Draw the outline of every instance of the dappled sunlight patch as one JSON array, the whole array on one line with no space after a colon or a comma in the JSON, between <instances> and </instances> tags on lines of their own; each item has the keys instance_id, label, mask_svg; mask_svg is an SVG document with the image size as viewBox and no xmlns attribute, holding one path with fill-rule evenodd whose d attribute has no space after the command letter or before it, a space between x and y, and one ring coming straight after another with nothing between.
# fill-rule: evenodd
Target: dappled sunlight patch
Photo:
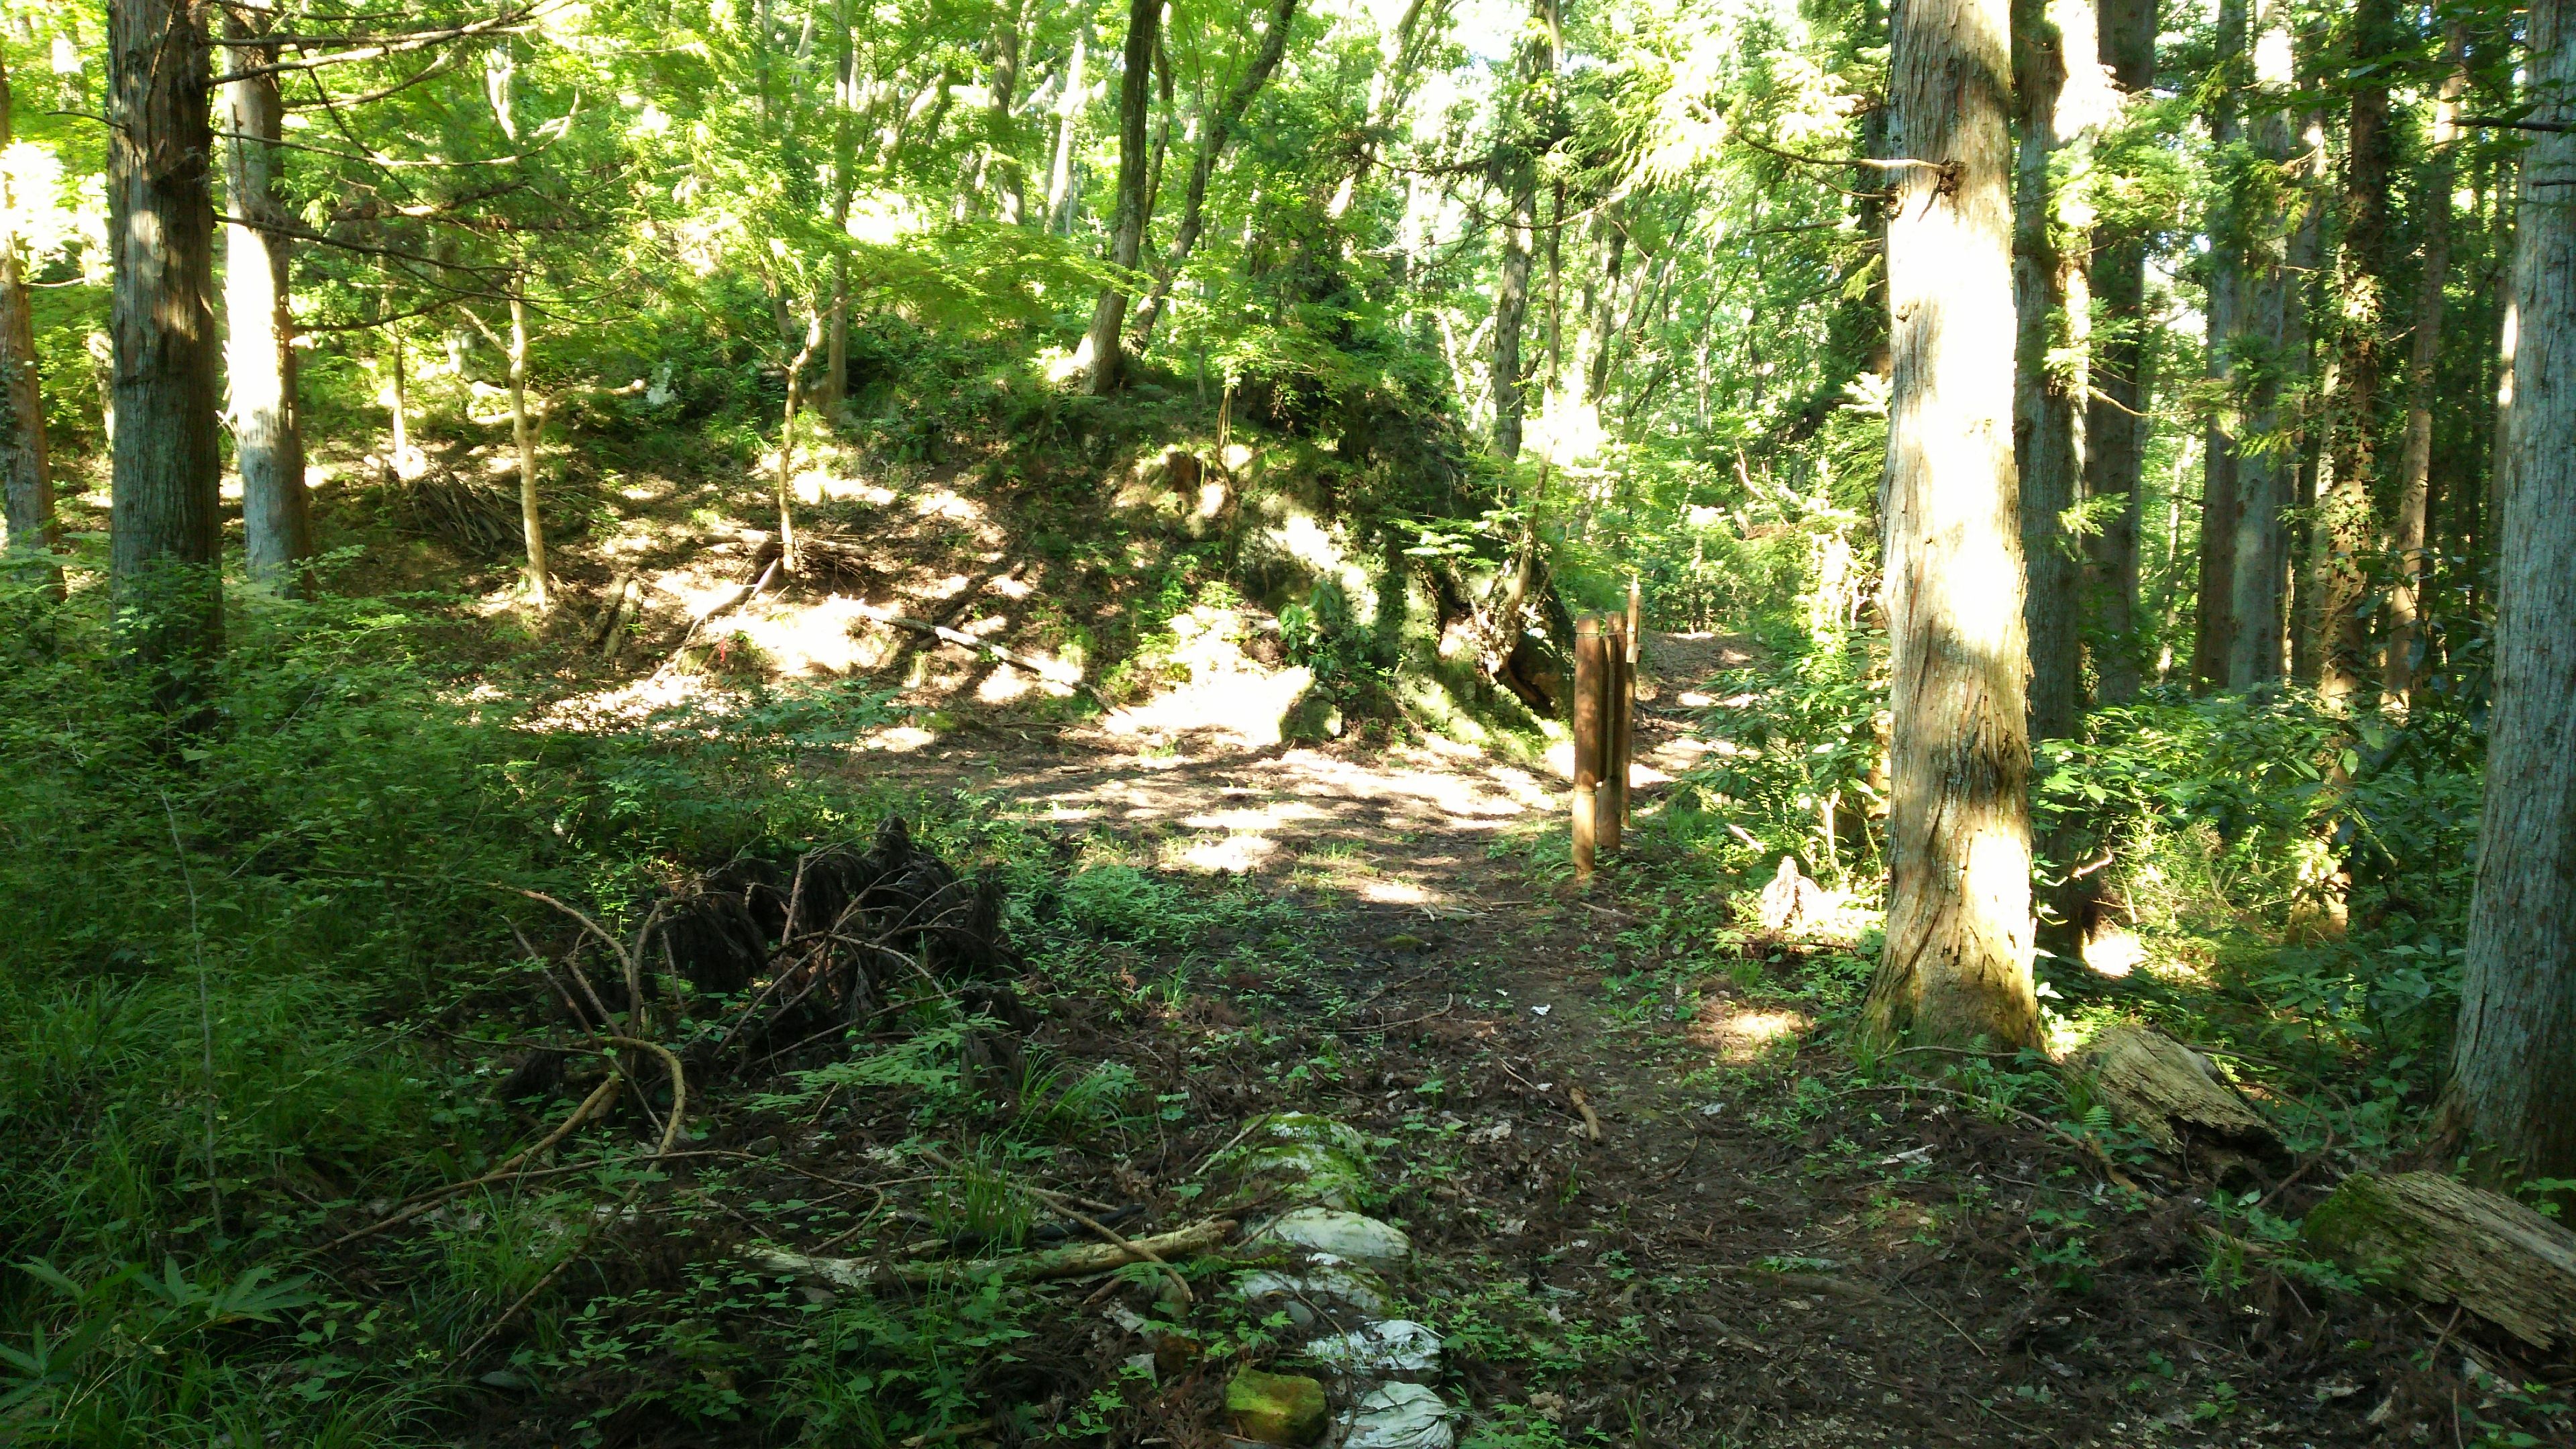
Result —
<instances>
[{"instance_id":1,"label":"dappled sunlight patch","mask_svg":"<svg viewBox=\"0 0 2576 1449\"><path fill-rule=\"evenodd\" d=\"M940 734L917 725L906 724L891 726L871 733L859 740L859 747L864 750L893 754L913 753L938 742Z\"/></svg>"},{"instance_id":2,"label":"dappled sunlight patch","mask_svg":"<svg viewBox=\"0 0 2576 1449\"><path fill-rule=\"evenodd\" d=\"M1815 1026L1811 1016L1793 1008L1774 1006L1754 1006L1718 998L1703 1005L1688 1034L1693 1043L1715 1052L1723 1060L1734 1065L1752 1062L1776 1050L1792 1049Z\"/></svg>"},{"instance_id":3,"label":"dappled sunlight patch","mask_svg":"<svg viewBox=\"0 0 2576 1449\"><path fill-rule=\"evenodd\" d=\"M1246 874L1257 870L1279 851L1279 843L1262 834L1230 833L1222 837L1197 839L1182 845L1172 857L1176 864L1189 869L1214 874Z\"/></svg>"},{"instance_id":4,"label":"dappled sunlight patch","mask_svg":"<svg viewBox=\"0 0 2576 1449\"><path fill-rule=\"evenodd\" d=\"M913 507L916 515L926 518L941 517L964 523L975 523L983 521L985 513L983 506L947 488L935 488L914 499Z\"/></svg>"},{"instance_id":5,"label":"dappled sunlight patch","mask_svg":"<svg viewBox=\"0 0 2576 1449\"><path fill-rule=\"evenodd\" d=\"M2098 975L2114 978L2126 977L2146 962L2147 952L2144 942L2134 933L2123 928L2113 927L2102 932L2083 945L2084 964Z\"/></svg>"},{"instance_id":6,"label":"dappled sunlight patch","mask_svg":"<svg viewBox=\"0 0 2576 1449\"><path fill-rule=\"evenodd\" d=\"M1361 884L1358 890L1359 898L1372 903L1423 906L1439 903L1445 900L1445 896L1411 881L1374 879Z\"/></svg>"}]
</instances>

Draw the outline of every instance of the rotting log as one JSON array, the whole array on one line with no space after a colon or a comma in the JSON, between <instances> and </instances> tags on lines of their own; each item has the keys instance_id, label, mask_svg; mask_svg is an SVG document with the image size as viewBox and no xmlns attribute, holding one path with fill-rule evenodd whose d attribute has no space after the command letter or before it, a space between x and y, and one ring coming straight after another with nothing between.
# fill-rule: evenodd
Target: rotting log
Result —
<instances>
[{"instance_id":1,"label":"rotting log","mask_svg":"<svg viewBox=\"0 0 2576 1449\"><path fill-rule=\"evenodd\" d=\"M1166 1261L1207 1253L1230 1239L1239 1225L1232 1219L1209 1219L1162 1234L1113 1242L1087 1243L979 1263L968 1261L915 1262L889 1266L870 1259L828 1258L777 1250L754 1251L752 1261L761 1271L813 1278L837 1287L868 1291L890 1285L922 1286L970 1269L984 1268L1009 1281L1031 1281L1085 1276L1158 1259Z\"/></svg>"},{"instance_id":2,"label":"rotting log","mask_svg":"<svg viewBox=\"0 0 2576 1449\"><path fill-rule=\"evenodd\" d=\"M2276 1132L2231 1087L2217 1078L2198 1055L2157 1031L2130 1025L2114 1025L2103 1031L2067 1060L2068 1073L2088 1083L2098 1099L2121 1121L2145 1135L2161 1152L2178 1157L2193 1140L2264 1154L2276 1153L2280 1146Z\"/></svg>"},{"instance_id":3,"label":"rotting log","mask_svg":"<svg viewBox=\"0 0 2576 1449\"><path fill-rule=\"evenodd\" d=\"M2542 1350L2576 1336L2576 1234L2509 1198L2438 1173L2421 1171L2392 1175L2355 1173L2309 1213L2302 1226L2305 1238L2361 1275L2431 1301L2453 1303Z\"/></svg>"}]
</instances>

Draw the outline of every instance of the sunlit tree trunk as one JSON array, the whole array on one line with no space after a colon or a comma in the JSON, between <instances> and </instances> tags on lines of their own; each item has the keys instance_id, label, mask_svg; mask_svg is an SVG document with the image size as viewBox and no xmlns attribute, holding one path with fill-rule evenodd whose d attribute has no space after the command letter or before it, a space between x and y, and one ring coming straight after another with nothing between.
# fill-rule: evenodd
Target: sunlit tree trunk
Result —
<instances>
[{"instance_id":1,"label":"sunlit tree trunk","mask_svg":"<svg viewBox=\"0 0 2576 1449\"><path fill-rule=\"evenodd\" d=\"M2286 268L2292 278L2283 313L2284 360L2302 387L2317 378L2296 419L2296 463L2291 500L2299 521L2290 536L2292 595L2288 606L2289 674L2294 682L2312 685L2316 679L2315 622L2323 531L2315 527L2315 501L2325 473L2323 439L2324 400L2332 395L2337 371L2330 358L2319 378L2315 331L2311 318L2328 244L2325 223L2329 202L2327 141L2324 112L2313 104L2299 118L2301 168L2293 179L2304 198L2300 219L2286 246ZM2322 64L2322 45L2312 42L2301 46L2299 83L2303 92L2315 93Z\"/></svg>"},{"instance_id":2,"label":"sunlit tree trunk","mask_svg":"<svg viewBox=\"0 0 2576 1449\"><path fill-rule=\"evenodd\" d=\"M1523 355L1537 219L1538 167L1529 145L1552 104L1555 65L1553 0L1533 0L1532 22L1519 47L1515 123L1524 134L1512 136L1498 148L1496 184L1505 194L1508 211L1503 230L1494 304L1491 368L1495 409L1493 438L1496 453L1507 462L1517 458L1522 448L1527 376Z\"/></svg>"},{"instance_id":3,"label":"sunlit tree trunk","mask_svg":"<svg viewBox=\"0 0 2576 1449\"><path fill-rule=\"evenodd\" d=\"M527 395L529 340L526 304L514 277L510 302L511 320L507 357L514 444L519 465L521 510L525 551L525 583L533 606L542 611L549 606L549 571L546 541L541 514L536 451L537 429Z\"/></svg>"},{"instance_id":4,"label":"sunlit tree trunk","mask_svg":"<svg viewBox=\"0 0 2576 1449\"><path fill-rule=\"evenodd\" d=\"M2242 382L2242 425L2238 449L2235 536L2228 554L2231 573L2222 677L2227 688L2241 690L2278 681L2283 674L2284 609L2288 562L2284 510L2289 506L2297 453L2284 434L2281 402L2289 339L2287 323L2297 304L2298 278L2286 268L2284 254L2296 193L2280 186L2296 145L2287 105L2296 78L2285 3L2273 0L2262 11L2253 48L2255 114L2251 123L2252 161L2265 180L2235 213L2246 230L2247 253L2240 276L2242 306L2235 364Z\"/></svg>"},{"instance_id":5,"label":"sunlit tree trunk","mask_svg":"<svg viewBox=\"0 0 2576 1449\"><path fill-rule=\"evenodd\" d=\"M2433 391L2444 316L2444 294L2449 268L2454 178L2454 148L2459 101L2467 86L2465 24L2454 18L2446 28L2446 71L2436 98L2431 144L2419 195L2424 242L2409 354L2408 403L2402 444L2398 514L2391 541L2399 576L2389 598L2389 629L2382 675L2383 696L2392 703L2406 704L2414 686L2421 585L2425 570L2427 515L2431 472Z\"/></svg>"},{"instance_id":6,"label":"sunlit tree trunk","mask_svg":"<svg viewBox=\"0 0 2576 1449\"><path fill-rule=\"evenodd\" d=\"M2365 613L2367 555L2381 542L2371 493L2376 451L2373 430L2382 366L2381 348L2385 326L2386 235L2390 219L2390 176L2394 147L2390 124L2388 70L2401 44L2392 0L2360 0L2352 18L2353 81L2347 127L2343 246L2332 290L2340 317L2339 388L2329 409L2327 450L2332 466L2332 486L2320 495L2318 525L2326 535L2327 566L2319 585L2319 693L2329 701L2345 701L2368 682L2368 624Z\"/></svg>"},{"instance_id":7,"label":"sunlit tree trunk","mask_svg":"<svg viewBox=\"0 0 2576 1449\"><path fill-rule=\"evenodd\" d=\"M5 499L5 548L14 556L9 573L14 582L34 582L60 597L61 581L58 566L34 556L48 554L59 542L30 299L24 274L23 244L15 229L19 199L7 193L5 177L0 177L0 499ZM0 58L0 152L13 140L13 97L4 58Z\"/></svg>"},{"instance_id":8,"label":"sunlit tree trunk","mask_svg":"<svg viewBox=\"0 0 2576 1449\"><path fill-rule=\"evenodd\" d=\"M1109 260L1118 268L1132 270L1138 262L1152 202L1147 186L1149 167L1147 127L1149 118L1153 64L1165 0L1131 0L1120 93L1120 168ZM1104 289L1099 296L1090 333L1090 391L1104 396L1120 386L1124 359L1123 334L1129 296L1122 282Z\"/></svg>"},{"instance_id":9,"label":"sunlit tree trunk","mask_svg":"<svg viewBox=\"0 0 2576 1449\"><path fill-rule=\"evenodd\" d=\"M2038 1024L2031 968L2029 757L2023 678L2026 662L2017 482L2012 453L2013 326L2009 12L2004 0L1911 0L1894 16L1890 80L1893 150L1914 162L1894 170L1887 253L1894 371L1886 488L1885 588L1891 652L1891 878L1884 948L1865 1005L1865 1028L1874 1039L2008 1048L2037 1043Z\"/></svg>"},{"instance_id":10,"label":"sunlit tree trunk","mask_svg":"<svg viewBox=\"0 0 2576 1449\"><path fill-rule=\"evenodd\" d=\"M291 596L308 584L305 566L314 549L298 407L287 227L292 219L281 190L283 110L277 76L273 72L223 82L228 187L233 219L224 226L226 361L237 469L242 482L245 561L250 579ZM227 38L247 40L273 27L273 12L245 5L224 10ZM275 46L227 46L228 70L257 70L276 64Z\"/></svg>"},{"instance_id":11,"label":"sunlit tree trunk","mask_svg":"<svg viewBox=\"0 0 2576 1449\"><path fill-rule=\"evenodd\" d=\"M2085 258L2060 243L2083 237L2088 209L2070 180L2085 173L2094 132L2116 101L2098 57L2097 18L2089 0L2015 0L2013 19L2020 134L2015 181L2014 281L2016 322L2015 455L2020 487L2020 530L2026 574L2025 624L2029 645L2029 727L2033 740L2079 737L2083 714L2082 617L2077 544L2063 520L2076 503L2085 465L2091 309ZM2040 949L2068 959L2080 959L2086 886L2067 871L2088 832L2082 822L2068 818L2054 827L2042 851L2060 870L2038 925Z\"/></svg>"},{"instance_id":12,"label":"sunlit tree trunk","mask_svg":"<svg viewBox=\"0 0 2576 1449\"><path fill-rule=\"evenodd\" d=\"M1070 235L1077 198L1071 186L1072 155L1076 130L1086 96L1084 75L1089 27L1086 19L1077 19L1073 47L1062 91L1056 103L1058 123L1048 195L1048 228L1061 234Z\"/></svg>"},{"instance_id":13,"label":"sunlit tree trunk","mask_svg":"<svg viewBox=\"0 0 2576 1449\"><path fill-rule=\"evenodd\" d=\"M2122 507L2100 520L2100 531L2087 540L2087 597L2098 645L2094 656L2100 702L2115 705L2135 701L2143 674L2137 626L2142 485L2154 356L2145 290L2148 237L2103 226L2096 228L2089 285L2101 325L2093 341L2084 466L2087 499L2122 498ZM2107 0L2099 9L2098 59L2133 105L2150 98L2155 74L2156 7L2152 0Z\"/></svg>"},{"instance_id":14,"label":"sunlit tree trunk","mask_svg":"<svg viewBox=\"0 0 2576 1449\"><path fill-rule=\"evenodd\" d=\"M2458 1125L2525 1177L2576 1177L2576 942L2576 567L2576 309L2576 211L2550 182L2576 174L2576 47L2576 0L2533 0L2528 31L2532 118L2561 128L2529 133L2515 255L2515 292L2520 323L2511 484L2498 530L2498 601L2493 702L2477 877L2469 922L2451 1100Z\"/></svg>"},{"instance_id":15,"label":"sunlit tree trunk","mask_svg":"<svg viewBox=\"0 0 2576 1449\"><path fill-rule=\"evenodd\" d=\"M114 278L111 308L115 415L112 467L112 578L124 643L149 673L163 704L179 709L194 699L192 672L221 648L218 380L219 342L213 309L212 74L202 12L179 0L115 0L109 9L108 156L109 232Z\"/></svg>"},{"instance_id":16,"label":"sunlit tree trunk","mask_svg":"<svg viewBox=\"0 0 2576 1449\"><path fill-rule=\"evenodd\" d=\"M2206 278L2206 373L2212 383L2211 416L2206 430L2197 581L2197 619L2190 673L2196 689L2224 681L2226 650L2232 635L2233 552L2239 508L2238 402L2239 384L2236 354L2241 345L2244 223L2230 193L2223 193L2210 218ZM2249 0L2219 0L2213 96L2209 120L2213 148L2223 153L2241 143Z\"/></svg>"},{"instance_id":17,"label":"sunlit tree trunk","mask_svg":"<svg viewBox=\"0 0 2576 1449\"><path fill-rule=\"evenodd\" d=\"M1141 354L1148 349L1172 288L1202 235L1207 189L1215 170L1255 97L1281 63L1293 26L1298 0L1274 0L1260 46L1245 72L1204 123L1173 239L1133 323L1134 347Z\"/></svg>"},{"instance_id":18,"label":"sunlit tree trunk","mask_svg":"<svg viewBox=\"0 0 2576 1449\"><path fill-rule=\"evenodd\" d=\"M793 520L793 462L796 422L803 403L802 379L825 330L822 314L809 310L807 329L801 346L789 362L786 371L786 389L774 492L779 521L780 569L792 575L800 566Z\"/></svg>"}]
</instances>

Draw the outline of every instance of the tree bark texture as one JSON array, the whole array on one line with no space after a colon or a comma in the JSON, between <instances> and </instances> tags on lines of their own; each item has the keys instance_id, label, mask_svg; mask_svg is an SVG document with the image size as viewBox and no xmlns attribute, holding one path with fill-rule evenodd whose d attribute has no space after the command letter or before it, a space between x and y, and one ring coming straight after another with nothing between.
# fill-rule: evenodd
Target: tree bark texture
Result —
<instances>
[{"instance_id":1,"label":"tree bark texture","mask_svg":"<svg viewBox=\"0 0 2576 1449\"><path fill-rule=\"evenodd\" d=\"M1048 195L1048 229L1069 236L1078 199L1071 186L1072 150L1085 92L1084 74L1088 37L1088 19L1077 19L1073 47L1064 83L1056 105L1058 124Z\"/></svg>"},{"instance_id":2,"label":"tree bark texture","mask_svg":"<svg viewBox=\"0 0 2576 1449\"><path fill-rule=\"evenodd\" d=\"M536 452L536 427L527 401L529 342L526 302L514 286L511 298L511 329L508 348L508 375L514 439L520 471L520 498L525 556L525 579L533 605L541 611L548 607L549 573L546 542L541 513Z\"/></svg>"},{"instance_id":3,"label":"tree bark texture","mask_svg":"<svg viewBox=\"0 0 2576 1449\"><path fill-rule=\"evenodd\" d=\"M182 0L115 0L109 10L108 165L109 229L114 275L111 314L115 416L112 459L111 574L123 638L167 706L189 702L191 668L221 648L218 380L219 341L212 301L213 216L209 172L214 151L210 47L195 10Z\"/></svg>"},{"instance_id":4,"label":"tree bark texture","mask_svg":"<svg viewBox=\"0 0 2576 1449\"><path fill-rule=\"evenodd\" d=\"M281 189L283 110L277 76L273 73L226 80L222 85L226 130L227 184L233 220L224 225L226 365L237 470L242 482L245 561L251 580L291 596L306 590L305 564L315 550L300 428L287 229L293 221ZM270 28L271 13L246 7L225 10L227 38L246 40ZM276 64L275 46L227 46L228 70L252 70Z\"/></svg>"},{"instance_id":5,"label":"tree bark texture","mask_svg":"<svg viewBox=\"0 0 2576 1449\"><path fill-rule=\"evenodd\" d=\"M2389 631L2382 670L2383 698L2400 704L2409 700L2416 675L2421 590L2425 572L2432 443L2432 406L2450 258L2458 106L2467 84L2465 24L2454 18L2446 28L2446 71L2437 93L2430 148L2419 193L2424 239L2408 362L2408 406L2403 430L2397 516L2390 542L2398 574L2388 602Z\"/></svg>"},{"instance_id":6,"label":"tree bark texture","mask_svg":"<svg viewBox=\"0 0 2576 1449\"><path fill-rule=\"evenodd\" d=\"M1912 0L1893 23L1890 96L1895 152L1929 163L1895 170L1887 246L1893 374L1886 494L1886 588L1892 652L1891 881L1885 945L1865 1006L1866 1028L1874 1038L2010 1048L2038 1041L2038 1023L2031 969L2029 755L2023 681L2026 659L2017 481L2012 452L2013 355L2009 9L2004 0Z\"/></svg>"},{"instance_id":7,"label":"tree bark texture","mask_svg":"<svg viewBox=\"0 0 2576 1449\"><path fill-rule=\"evenodd\" d=\"M1498 147L1496 185L1506 194L1509 210L1504 229L1493 316L1492 369L1495 451L1506 463L1518 457L1522 444L1526 403L1523 352L1537 220L1538 166L1532 143L1551 108L1556 53L1541 29L1553 24L1552 0L1533 0L1533 23L1520 46L1518 113L1513 119L1520 132Z\"/></svg>"},{"instance_id":8,"label":"tree bark texture","mask_svg":"<svg viewBox=\"0 0 2576 1449\"><path fill-rule=\"evenodd\" d=\"M2148 237L2103 226L2095 228L2089 285L2101 325L2094 341L2090 371L2092 394L2086 421L2085 489L2088 499L2119 497L2125 501L2086 542L2086 607L2097 643L2094 656L2100 702L2115 705L2134 702L2143 680L2136 621L2139 583L2138 546L2153 359L2145 297ZM2152 0L2107 0L2098 10L2098 59L2133 104L2150 96L2155 72L2156 8Z\"/></svg>"},{"instance_id":9,"label":"tree bark texture","mask_svg":"<svg viewBox=\"0 0 2576 1449\"><path fill-rule=\"evenodd\" d=\"M2387 77L2401 38L2392 0L2360 0L2353 17L2353 74L2359 79L2352 92L2347 125L2343 248L2333 287L2340 315L2340 386L2328 418L2333 487L2320 493L2318 525L2326 534L2327 565L2319 586L2319 693L2329 701L2345 701L2369 678L2366 557L2380 542L2372 494L2376 455L2374 428L2383 361L2381 349L2385 325L2386 236L2390 219L2390 177L2394 152Z\"/></svg>"},{"instance_id":10,"label":"tree bark texture","mask_svg":"<svg viewBox=\"0 0 2576 1449\"><path fill-rule=\"evenodd\" d=\"M2576 567L2576 359L2576 211L2560 181L2576 175L2576 133L2534 131L2523 164L2515 258L2515 297L2519 323L2509 487L2497 536L2498 596L2492 711L2478 869L2470 915L2454 1071L2455 1107L2469 1134L2531 1176L2576 1177L2576 972ZM2535 0L2529 20L2533 120L2576 122L2576 0Z\"/></svg>"},{"instance_id":11,"label":"tree bark texture","mask_svg":"<svg viewBox=\"0 0 2576 1449\"><path fill-rule=\"evenodd\" d=\"M0 522L5 522L5 548L14 555L48 554L59 542L30 300L25 278L22 242L14 227L17 199L5 193L5 181L0 181L0 502ZM13 560L9 575L17 582L33 582L60 597L60 571L51 561ZM13 140L13 99L4 60L0 60L0 151Z\"/></svg>"},{"instance_id":12,"label":"tree bark texture","mask_svg":"<svg viewBox=\"0 0 2576 1449\"><path fill-rule=\"evenodd\" d=\"M1255 96L1282 61L1299 0L1274 0L1262 41L1249 66L1204 125L1183 201L1183 208L1170 247L1133 324L1135 348L1140 355L1147 350L1175 282L1202 235L1206 194L1212 175Z\"/></svg>"},{"instance_id":13,"label":"tree bark texture","mask_svg":"<svg viewBox=\"0 0 2576 1449\"><path fill-rule=\"evenodd\" d=\"M2197 619L2190 673L2195 689L2224 683L2226 645L2232 636L2233 554L2239 510L2236 406L2238 391L2236 352L2241 334L2244 227L2232 194L2224 190L2209 219L2205 318L2206 371L2215 395L2204 441L2204 472L2197 566ZM2248 0L2219 0L2215 69L2221 72L2210 117L2213 148L2222 157L2242 141L2242 89L2247 47Z\"/></svg>"},{"instance_id":14,"label":"tree bark texture","mask_svg":"<svg viewBox=\"0 0 2576 1449\"><path fill-rule=\"evenodd\" d=\"M850 275L847 247L849 221L855 192L857 80L850 0L839 0L834 9L835 47L834 133L831 199L836 252L833 261L824 371L814 390L813 402L828 418L838 413L844 398L848 367Z\"/></svg>"},{"instance_id":15,"label":"tree bark texture","mask_svg":"<svg viewBox=\"0 0 2576 1449\"><path fill-rule=\"evenodd\" d=\"M2284 607L2289 563L2283 511L2289 506L2295 455L2281 412L2290 314L2296 303L2297 280L2284 263L2295 193L2284 190L2283 177L2296 151L2288 104L2295 82L2286 4L2273 0L2261 13L2254 48L2249 151L2236 175L2237 202L2229 209L2245 238L2239 285L2242 302L2231 364L2241 391L2233 542L2227 552L2230 572L2221 676L2226 687L2239 691L2279 680L2284 670Z\"/></svg>"},{"instance_id":16,"label":"tree bark texture","mask_svg":"<svg viewBox=\"0 0 2576 1449\"><path fill-rule=\"evenodd\" d=\"M1119 269L1132 270L1137 264L1152 202L1146 186L1149 169L1148 126L1153 68L1165 0L1131 0L1120 90L1120 171L1109 259ZM1108 395L1120 385L1124 355L1123 340L1128 294L1123 285L1113 285L1100 292L1090 333L1090 390L1096 395Z\"/></svg>"}]
</instances>

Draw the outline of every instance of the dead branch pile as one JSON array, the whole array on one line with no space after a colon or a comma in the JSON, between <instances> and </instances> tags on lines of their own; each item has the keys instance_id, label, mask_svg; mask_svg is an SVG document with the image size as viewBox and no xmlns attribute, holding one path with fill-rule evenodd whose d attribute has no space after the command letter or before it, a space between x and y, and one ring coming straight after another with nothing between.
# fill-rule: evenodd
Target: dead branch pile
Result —
<instances>
[{"instance_id":1,"label":"dead branch pile","mask_svg":"<svg viewBox=\"0 0 2576 1449\"><path fill-rule=\"evenodd\" d=\"M411 479L394 478L386 493L393 522L403 529L436 537L477 555L496 555L521 547L523 529L514 477L509 483L446 470L433 470Z\"/></svg>"},{"instance_id":2,"label":"dead branch pile","mask_svg":"<svg viewBox=\"0 0 2576 1449\"><path fill-rule=\"evenodd\" d=\"M821 528L799 531L797 539L797 574L808 582L823 585L837 592L858 595L870 591L884 576L876 561L880 549L840 528Z\"/></svg>"},{"instance_id":3,"label":"dead branch pile","mask_svg":"<svg viewBox=\"0 0 2576 1449\"><path fill-rule=\"evenodd\" d=\"M897 986L909 982L951 998L969 1015L988 1015L1017 1028L1027 1015L1008 984L1020 965L1001 926L998 890L989 882L961 877L936 855L916 845L901 817L888 818L867 850L837 843L783 858L744 857L706 873L656 907L663 968L702 993L750 995L722 1033L693 1046L693 1055L715 1055L715 1048L765 1041L795 1028L864 1021L898 1000Z\"/></svg>"}]
</instances>

